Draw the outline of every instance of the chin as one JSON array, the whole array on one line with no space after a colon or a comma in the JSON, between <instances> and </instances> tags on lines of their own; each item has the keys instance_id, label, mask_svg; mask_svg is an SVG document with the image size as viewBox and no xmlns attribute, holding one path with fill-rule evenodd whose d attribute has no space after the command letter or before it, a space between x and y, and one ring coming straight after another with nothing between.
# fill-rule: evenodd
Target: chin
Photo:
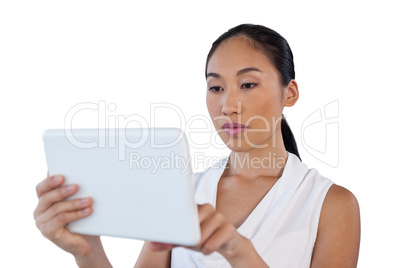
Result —
<instances>
[{"instance_id":1,"label":"chin","mask_svg":"<svg viewBox=\"0 0 402 268\"><path fill-rule=\"evenodd\" d=\"M246 148L236 147L232 147L226 146L233 152L240 153L244 153L249 151L251 148Z\"/></svg>"},{"instance_id":2,"label":"chin","mask_svg":"<svg viewBox=\"0 0 402 268\"><path fill-rule=\"evenodd\" d=\"M235 152L245 152L253 148L253 147L248 144L244 138L240 139L239 139L232 137L221 137L222 141L225 143L226 147Z\"/></svg>"},{"instance_id":3,"label":"chin","mask_svg":"<svg viewBox=\"0 0 402 268\"><path fill-rule=\"evenodd\" d=\"M225 133L220 133L220 137L227 147L233 151L238 152L242 152L247 151L254 148L264 148L269 147L268 141L270 137L270 133L267 134L262 136L261 134L257 136L252 134L244 135L233 135L231 136Z\"/></svg>"}]
</instances>

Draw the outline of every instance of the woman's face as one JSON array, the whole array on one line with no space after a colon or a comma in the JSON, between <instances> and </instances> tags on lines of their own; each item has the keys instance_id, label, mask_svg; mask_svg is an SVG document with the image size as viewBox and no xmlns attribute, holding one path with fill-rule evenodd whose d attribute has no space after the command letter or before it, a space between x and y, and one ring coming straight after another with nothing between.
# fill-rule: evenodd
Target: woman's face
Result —
<instances>
[{"instance_id":1,"label":"woman's face","mask_svg":"<svg viewBox=\"0 0 402 268\"><path fill-rule=\"evenodd\" d=\"M233 37L220 44L213 54L208 63L207 68L207 107L214 125L220 137L231 150L242 152L253 148L276 147L276 134L281 134L280 129L281 118L284 105L281 93L281 86L279 80L279 75L274 67L263 54L252 48L244 37ZM235 125L224 126L225 123L237 123L245 125L245 128L235 129Z\"/></svg>"}]
</instances>

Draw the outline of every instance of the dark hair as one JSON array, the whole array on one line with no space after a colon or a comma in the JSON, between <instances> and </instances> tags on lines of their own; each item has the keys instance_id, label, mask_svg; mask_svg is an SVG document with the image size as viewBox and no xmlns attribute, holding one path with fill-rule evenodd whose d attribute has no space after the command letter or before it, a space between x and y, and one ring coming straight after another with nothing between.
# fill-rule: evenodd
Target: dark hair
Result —
<instances>
[{"instance_id":1,"label":"dark hair","mask_svg":"<svg viewBox=\"0 0 402 268\"><path fill-rule=\"evenodd\" d=\"M295 79L293 56L291 49L285 38L275 31L264 26L249 24L242 24L230 29L219 37L212 45L207 57L205 71L205 76L207 76L207 66L211 57L219 45L224 41L234 37L246 37L246 39L254 49L263 53L278 72L280 77L280 82L283 88L287 86L292 79ZM286 150L296 155L301 161L294 136L283 114L282 113L281 130L283 139ZM285 92L282 89L282 98Z\"/></svg>"}]
</instances>

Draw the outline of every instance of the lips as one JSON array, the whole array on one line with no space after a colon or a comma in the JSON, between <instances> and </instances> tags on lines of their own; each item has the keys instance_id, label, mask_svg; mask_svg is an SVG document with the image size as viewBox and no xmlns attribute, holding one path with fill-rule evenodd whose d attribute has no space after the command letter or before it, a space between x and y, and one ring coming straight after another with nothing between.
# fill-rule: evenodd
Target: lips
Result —
<instances>
[{"instance_id":1,"label":"lips","mask_svg":"<svg viewBox=\"0 0 402 268\"><path fill-rule=\"evenodd\" d=\"M224 130L228 135L235 135L239 134L243 132L247 129L245 125L237 123L226 123L222 126Z\"/></svg>"},{"instance_id":2,"label":"lips","mask_svg":"<svg viewBox=\"0 0 402 268\"><path fill-rule=\"evenodd\" d=\"M246 126L242 124L236 123L226 123L224 124L223 124L222 128L246 128Z\"/></svg>"}]
</instances>

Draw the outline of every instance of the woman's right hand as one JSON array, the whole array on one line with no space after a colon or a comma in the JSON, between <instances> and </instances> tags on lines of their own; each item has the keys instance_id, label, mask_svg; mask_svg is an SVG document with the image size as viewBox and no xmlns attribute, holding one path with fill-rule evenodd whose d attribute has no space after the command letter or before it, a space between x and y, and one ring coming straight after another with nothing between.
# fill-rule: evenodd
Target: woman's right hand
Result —
<instances>
[{"instance_id":1,"label":"woman's right hand","mask_svg":"<svg viewBox=\"0 0 402 268\"><path fill-rule=\"evenodd\" d=\"M39 201L34 213L35 222L37 227L45 237L62 249L72 254L76 259L77 263L82 262L86 262L95 256L99 257L102 256L106 257L99 236L94 236L71 233L66 227L67 223L86 217L92 213L92 199L88 198L64 200L76 193L78 189L78 185L62 185L65 178L61 175L56 175L45 179L37 185L36 190Z\"/></svg>"}]
</instances>

